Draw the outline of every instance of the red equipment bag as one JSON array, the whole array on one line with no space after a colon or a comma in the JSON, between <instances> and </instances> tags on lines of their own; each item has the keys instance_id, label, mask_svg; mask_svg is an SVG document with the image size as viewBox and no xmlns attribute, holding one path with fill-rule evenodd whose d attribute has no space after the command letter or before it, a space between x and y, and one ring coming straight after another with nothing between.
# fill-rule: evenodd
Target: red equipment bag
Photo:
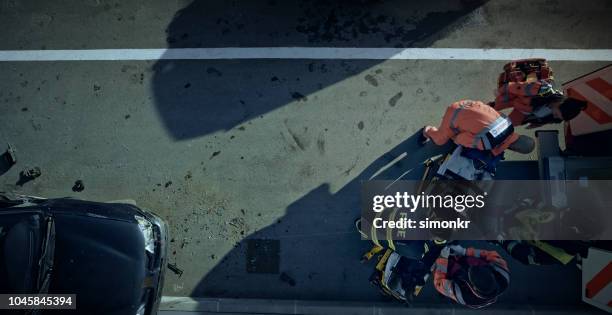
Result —
<instances>
[{"instance_id":1,"label":"red equipment bag","mask_svg":"<svg viewBox=\"0 0 612 315\"><path fill-rule=\"evenodd\" d=\"M498 88L509 82L522 82L527 81L529 76L534 79L552 81L553 79L553 71L549 66L547 60L542 58L534 58L530 59L514 60L504 65L504 71L499 75L498 82Z\"/></svg>"}]
</instances>

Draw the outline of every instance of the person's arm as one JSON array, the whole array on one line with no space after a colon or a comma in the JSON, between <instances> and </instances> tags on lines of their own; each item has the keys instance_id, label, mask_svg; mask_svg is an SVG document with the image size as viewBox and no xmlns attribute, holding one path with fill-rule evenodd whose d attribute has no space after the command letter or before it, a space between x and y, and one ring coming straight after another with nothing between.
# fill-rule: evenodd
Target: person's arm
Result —
<instances>
[{"instance_id":1,"label":"person's arm","mask_svg":"<svg viewBox=\"0 0 612 315\"><path fill-rule=\"evenodd\" d=\"M436 260L434 266L434 285L437 291L441 293L441 294L450 298L457 302L457 299L454 292L454 284L452 280L448 279L447 274L449 249L445 248L442 252L440 256Z\"/></svg>"},{"instance_id":2,"label":"person's arm","mask_svg":"<svg viewBox=\"0 0 612 315\"><path fill-rule=\"evenodd\" d=\"M542 83L538 81L529 83L525 82L509 82L500 87L499 87L495 101L495 105L494 108L499 111L503 109L513 107L513 100L518 97L528 97L537 96L540 90Z\"/></svg>"},{"instance_id":3,"label":"person's arm","mask_svg":"<svg viewBox=\"0 0 612 315\"><path fill-rule=\"evenodd\" d=\"M454 131L450 127L450 120L452 119L452 115L455 109L453 107L449 107L446 111L440 124L440 127L437 128L433 126L426 126L424 130L424 135L438 145L444 145L455 135Z\"/></svg>"},{"instance_id":4,"label":"person's arm","mask_svg":"<svg viewBox=\"0 0 612 315\"><path fill-rule=\"evenodd\" d=\"M515 259L526 265L538 265L535 259L535 253L532 246L521 241L511 240L506 240L500 241L497 244L503 248Z\"/></svg>"}]
</instances>

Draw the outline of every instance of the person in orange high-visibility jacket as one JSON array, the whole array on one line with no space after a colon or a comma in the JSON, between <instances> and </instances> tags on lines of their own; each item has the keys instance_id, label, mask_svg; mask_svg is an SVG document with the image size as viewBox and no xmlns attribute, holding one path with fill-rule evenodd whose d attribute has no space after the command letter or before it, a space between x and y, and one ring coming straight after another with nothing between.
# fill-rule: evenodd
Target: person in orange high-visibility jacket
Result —
<instances>
[{"instance_id":1,"label":"person in orange high-visibility jacket","mask_svg":"<svg viewBox=\"0 0 612 315\"><path fill-rule=\"evenodd\" d=\"M490 106L480 101L467 100L463 100L451 104L447 109L443 117L439 127L429 126L424 127L421 142L431 139L436 145L443 145L451 139L458 145L468 148L486 151L490 151L495 156L500 155L504 150L508 149L522 153L529 153L534 149L535 143L532 139L526 136L516 134L510 121L503 115Z\"/></svg>"},{"instance_id":2,"label":"person in orange high-visibility jacket","mask_svg":"<svg viewBox=\"0 0 612 315\"><path fill-rule=\"evenodd\" d=\"M508 116L514 126L517 126L529 123L528 128L533 128L541 126L548 123L557 123L570 120L577 116L582 110L586 108L586 102L573 98L565 97L562 92L554 89L550 81L544 80L529 82L508 82L498 88L495 101L488 104L499 111L509 108L513 109Z\"/></svg>"},{"instance_id":3,"label":"person in orange high-visibility jacket","mask_svg":"<svg viewBox=\"0 0 612 315\"><path fill-rule=\"evenodd\" d=\"M464 248L459 245L451 245L444 248L433 266L435 288L442 294L463 305L473 308L481 308L495 303L497 299L508 287L510 280L509 269L505 260L495 251L490 251L472 248Z\"/></svg>"}]
</instances>

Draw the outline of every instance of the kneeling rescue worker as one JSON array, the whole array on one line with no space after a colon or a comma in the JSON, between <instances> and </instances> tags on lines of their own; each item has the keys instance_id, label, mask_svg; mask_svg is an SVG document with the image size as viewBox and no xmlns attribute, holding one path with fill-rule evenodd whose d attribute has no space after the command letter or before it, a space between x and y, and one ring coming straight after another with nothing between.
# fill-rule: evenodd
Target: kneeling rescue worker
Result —
<instances>
[{"instance_id":1,"label":"kneeling rescue worker","mask_svg":"<svg viewBox=\"0 0 612 315\"><path fill-rule=\"evenodd\" d=\"M494 157L502 154L504 150L509 149L517 152L526 154L531 152L535 146L535 142L530 137L516 134L512 124L508 118L494 109L490 106L480 101L466 100L453 103L449 106L444 115L440 127L428 126L424 127L420 140L423 144L427 139L431 139L436 145L443 145L452 139L457 144L469 149L484 151L489 151Z\"/></svg>"},{"instance_id":2,"label":"kneeling rescue worker","mask_svg":"<svg viewBox=\"0 0 612 315\"><path fill-rule=\"evenodd\" d=\"M509 270L506 262L497 252L471 248L464 248L459 245L452 245L444 248L434 264L434 285L439 292L460 304L473 308L483 308L496 302L498 297L507 289L510 280Z\"/></svg>"}]
</instances>

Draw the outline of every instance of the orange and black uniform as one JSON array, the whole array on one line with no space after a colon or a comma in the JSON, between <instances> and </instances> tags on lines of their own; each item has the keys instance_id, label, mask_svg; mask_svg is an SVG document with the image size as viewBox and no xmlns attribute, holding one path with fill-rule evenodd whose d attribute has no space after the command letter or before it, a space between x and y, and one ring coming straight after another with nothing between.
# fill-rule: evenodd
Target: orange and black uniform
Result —
<instances>
[{"instance_id":1,"label":"orange and black uniform","mask_svg":"<svg viewBox=\"0 0 612 315\"><path fill-rule=\"evenodd\" d=\"M464 100L451 104L447 109L443 117L440 127L428 130L426 134L435 144L442 145L452 139L457 145L480 150L490 150L492 154L496 156L500 154L518 139L519 135L514 133L510 122L505 116L489 106L479 101ZM499 139L498 143L490 138L491 133L499 135Z\"/></svg>"},{"instance_id":2,"label":"orange and black uniform","mask_svg":"<svg viewBox=\"0 0 612 315\"><path fill-rule=\"evenodd\" d=\"M507 288L510 280L509 275L509 270L506 261L495 251L490 251L471 248L467 248L464 256L450 256L449 258L441 257L437 258L434 267L434 285L439 292L460 304L476 308L487 306L496 301L496 296L488 300L483 300L473 296L468 289L462 286L460 281L456 281L469 266L490 265L493 269L497 277L505 281L502 285Z\"/></svg>"},{"instance_id":3,"label":"orange and black uniform","mask_svg":"<svg viewBox=\"0 0 612 315\"><path fill-rule=\"evenodd\" d=\"M498 111L509 108L513 109L511 113L508 116L514 126L518 126L523 124L528 115L532 114L534 110L533 103L532 104L534 98L553 91L552 85L549 81L543 80L531 82L508 82L498 88L497 95L495 101L494 108Z\"/></svg>"}]
</instances>

